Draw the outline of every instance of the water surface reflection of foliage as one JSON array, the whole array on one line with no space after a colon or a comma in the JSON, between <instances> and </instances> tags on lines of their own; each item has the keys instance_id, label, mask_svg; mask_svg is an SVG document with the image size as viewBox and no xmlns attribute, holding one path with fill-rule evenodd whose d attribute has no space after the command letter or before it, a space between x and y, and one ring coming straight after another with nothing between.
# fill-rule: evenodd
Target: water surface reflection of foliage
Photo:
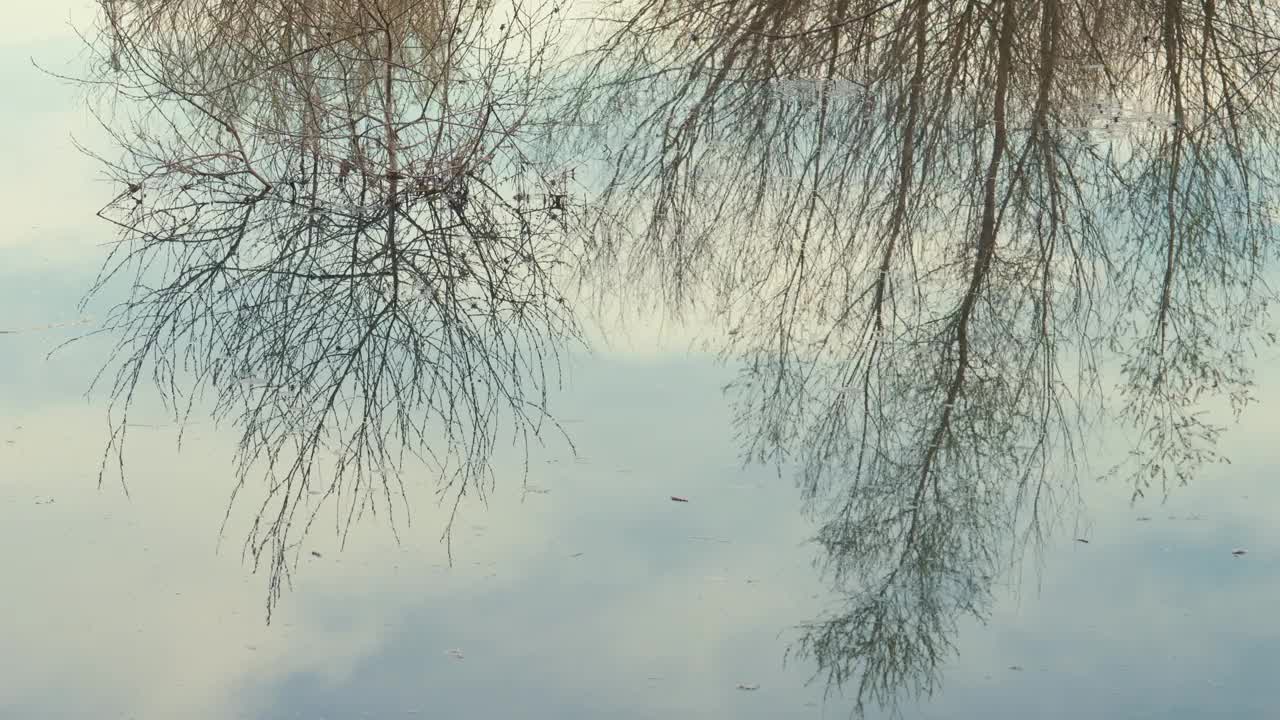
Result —
<instances>
[{"instance_id":1,"label":"water surface reflection of foliage","mask_svg":"<svg viewBox=\"0 0 1280 720\"><path fill-rule=\"evenodd\" d=\"M1275 249L1276 22L1266 9L1243 3L837 1L832 3L674 2L610 4L599 23L605 33L565 110L596 126L583 137L606 147L609 174L592 223L590 272L627 277L639 300L655 298L675 312L709 301L728 326L724 355L741 369L732 391L740 434L751 458L796 467L809 509L821 522L822 567L846 597L844 608L804 627L798 653L814 658L833 688L852 684L858 701L893 707L900 694L932 692L960 618L986 615L992 585L1061 510L1075 507L1075 485L1096 447L1112 451L1115 422L1134 431L1132 454L1111 472L1132 482L1135 497L1187 481L1215 452L1220 427L1200 414L1207 398L1226 398L1237 412L1249 399L1254 346L1271 339L1264 322L1271 293L1262 278ZM594 110L631 110L613 121Z\"/></svg>"},{"instance_id":2,"label":"water surface reflection of foliage","mask_svg":"<svg viewBox=\"0 0 1280 720\"><path fill-rule=\"evenodd\" d=\"M120 238L94 291L120 279L132 288L106 328L118 334L111 448L122 465L128 414L140 382L149 374L177 414L186 416L206 389L216 393L215 416L240 428L236 494L253 478L265 475L268 489L244 549L270 569L269 614L306 530L331 498L339 533L363 514L383 512L393 529L410 511L401 473L406 456L426 462L438 471L440 497L455 504L468 493L484 495L492 481L487 462L504 426L525 443L547 423L546 389L558 381L558 349L578 332L557 286L556 269L571 259L549 207L513 201L504 186L525 162L516 140L532 131L531 114L547 92L541 64L556 31L547 8L513 6L500 30L496 11L484 1L103 0L96 108L122 156L104 163L122 191L100 214L118 227Z\"/></svg>"},{"instance_id":3,"label":"water surface reflection of foliage","mask_svg":"<svg viewBox=\"0 0 1280 720\"><path fill-rule=\"evenodd\" d=\"M398 476L404 452L438 459L445 494L482 490L500 417L514 418L518 432L539 428L557 347L577 331L556 278L573 269L610 299L644 308L655 297L674 313L707 303L726 321L724 356L741 369L731 388L748 457L797 468L808 510L819 519L823 567L846 601L834 614L807 624L795 650L815 660L832 687L851 686L860 707L935 689L960 619L985 616L994 583L1074 500L1082 467L1116 420L1135 431L1134 455L1118 469L1139 494L1184 482L1215 454L1218 427L1199 414L1206 398L1226 398L1236 411L1250 399L1252 347L1265 339L1266 270L1275 248L1276 21L1264 8L1246 3L870 0L807 2L668 0L606 4L583 36L588 47L569 72L548 72L559 46L560 8L495 7L479 3L104 0L103 79L131 111L105 118L125 155L111 166L124 191L104 212L123 232L104 279L132 272L134 293L114 318L122 337L115 391L125 412L147 367L181 406L183 377L217 389L219 413L242 427L240 483L265 462L270 491L248 549L269 561L277 599L295 518L310 523L312 487L347 500L346 527L363 509L408 507ZM565 166L596 155L599 180L580 236L565 221L564 192L549 188L539 206L519 187L531 139L552 124ZM338 459L320 485L322 449Z\"/></svg>"}]
</instances>

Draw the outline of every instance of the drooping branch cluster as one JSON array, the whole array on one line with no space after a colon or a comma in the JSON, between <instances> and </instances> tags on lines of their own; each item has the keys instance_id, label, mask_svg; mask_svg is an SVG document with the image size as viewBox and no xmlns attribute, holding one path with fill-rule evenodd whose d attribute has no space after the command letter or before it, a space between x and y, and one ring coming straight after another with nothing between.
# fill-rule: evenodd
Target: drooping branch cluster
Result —
<instances>
[{"instance_id":1,"label":"drooping branch cluster","mask_svg":"<svg viewBox=\"0 0 1280 720\"><path fill-rule=\"evenodd\" d=\"M1248 401L1252 344L1263 340L1269 290L1261 278L1274 253L1277 156L1268 136L1276 124L1276 16L1247 4L999 1L673 2L611 4L600 26L611 30L571 104L611 150L595 219L592 272L621 274L640 295L676 311L712 294L728 327L724 355L741 369L733 391L741 440L750 456L793 468L820 527L823 565L850 600L842 612L807 626L798 650L814 655L830 682L855 682L859 699L891 704L898 688L932 689L956 617L983 613L992 580L1019 555L1002 547L1002 537L1038 538L1056 508L1071 504L1077 479L1117 419L1135 431L1135 452L1120 470L1139 496L1155 481L1165 490L1214 458L1219 427L1198 414L1208 397ZM613 123L592 113L600 106L627 112Z\"/></svg>"},{"instance_id":2,"label":"drooping branch cluster","mask_svg":"<svg viewBox=\"0 0 1280 720\"><path fill-rule=\"evenodd\" d=\"M1126 421L1139 436L1128 476L1138 494L1211 461L1219 428L1197 414L1206 396L1248 401L1251 353L1270 295L1261 278L1274 249L1275 109L1276 17L1247 3L916 0L670 0L606 5L578 63L551 78L559 8L497 10L484 3L389 0L104 0L102 114L125 153L110 164L122 194L103 212L123 234L102 281L125 276L133 291L113 319L121 335L115 391L125 413L145 372L188 409L196 398L180 381L217 390L216 414L241 426L240 486L259 469L270 479L248 550L270 562L276 599L294 526L312 521L311 492L345 502L340 529L366 510L408 508L398 472L407 453L435 463L452 498L487 487L486 460L505 421L522 433L540 426L558 345L576 330L559 285L572 272L622 303L657 299L675 313L709 298L728 326L725 357L738 364L737 426L748 456L794 467L810 510L821 519L822 566L849 600L842 610L806 626L799 645L833 684L856 683L857 699L891 705L902 688L931 692L959 617L984 614L994 580L1027 544L1071 497L1097 422ZM580 246L564 232L564 190L550 187L539 207L525 190L529 137L575 161L592 154L588 181L600 180Z\"/></svg>"},{"instance_id":3,"label":"drooping branch cluster","mask_svg":"<svg viewBox=\"0 0 1280 720\"><path fill-rule=\"evenodd\" d=\"M107 328L119 335L113 392L118 404L111 449L121 461L127 413L148 372L178 413L190 413L205 391L214 391L214 416L240 428L237 495L257 476L269 478L245 551L269 565L272 607L287 577L289 554L327 501L342 534L365 512L386 511L393 529L410 507L400 472L408 455L436 469L440 497L456 502L489 487L488 458L505 427L524 443L546 423L546 390L558 380L558 351L577 329L558 287L571 261L556 212L511 199L526 165L524 142L539 130L529 121L547 91L539 71L551 26L531 8L515 8L522 20L501 25L491 8L478 4L359 0L349 2L104 0L104 92L97 107L122 156L105 164L122 191L100 214L118 227L121 237L95 290L121 281L128 290Z\"/></svg>"}]
</instances>

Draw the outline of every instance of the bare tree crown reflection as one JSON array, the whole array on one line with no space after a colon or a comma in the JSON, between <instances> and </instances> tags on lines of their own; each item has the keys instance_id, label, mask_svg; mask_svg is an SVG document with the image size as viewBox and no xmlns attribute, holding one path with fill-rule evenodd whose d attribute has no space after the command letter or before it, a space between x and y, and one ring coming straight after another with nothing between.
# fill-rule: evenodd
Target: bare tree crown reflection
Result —
<instances>
[{"instance_id":1,"label":"bare tree crown reflection","mask_svg":"<svg viewBox=\"0 0 1280 720\"><path fill-rule=\"evenodd\" d=\"M400 473L407 456L429 463L439 475L438 493L454 505L470 492L484 495L492 480L486 463L503 427L524 444L547 423L546 389L558 380L558 349L578 331L557 286L557 268L569 261L554 212L509 200L512 175L528 165L517 140L533 131L529 115L546 91L540 67L554 30L547 10L515 5L506 24L484 2L381 0L302 2L291 0L103 0L102 73L98 110L123 155L106 163L122 192L99 213L118 227L121 237L94 291L118 279L133 288L106 328L118 334L111 453L122 464L128 409L148 372L178 414L189 414L204 390L216 392L215 416L240 427L236 494L260 474L269 483L245 550L269 568L268 616L288 576L288 561L320 510L312 494L331 500L339 533L364 513L384 512L393 528L410 510Z\"/></svg>"},{"instance_id":2,"label":"bare tree crown reflection","mask_svg":"<svg viewBox=\"0 0 1280 720\"><path fill-rule=\"evenodd\" d=\"M1236 412L1249 400L1253 346L1273 339L1262 328L1271 294L1262 278L1275 249L1277 19L1260 5L1230 2L839 0L830 3L680 0L606 3L572 72L550 72L559 7L497 9L476 1L103 0L103 115L124 156L109 164L123 192L102 212L123 235L98 287L124 276L133 289L109 328L118 332L114 450L120 461L129 406L147 371L182 413L199 397L182 383L217 390L217 415L242 427L238 482L265 468L269 488L246 549L269 564L274 603L297 535L316 518L307 496L314 489L346 501L340 531L365 511L408 512L399 472L406 453L434 462L453 501L490 483L486 462L505 419L525 441L547 421L545 394L561 343L577 334L559 283L571 269L613 298L662 301L676 313L709 297L728 327L723 357L736 363L737 426L749 457L796 468L827 572L845 605L805 626L795 652L814 659L832 689L852 685L857 703L894 707L901 693L932 693L960 618L986 615L993 584L1075 499L1076 482L1106 428L1118 420L1136 436L1134 454L1114 472L1132 482L1135 497L1185 481L1216 454L1219 427L1200 414L1206 398L1225 398ZM524 139L542 132L550 115L566 163L590 151L605 174L582 237L565 232L565 176L546 182L541 207L523 187Z\"/></svg>"},{"instance_id":3,"label":"bare tree crown reflection","mask_svg":"<svg viewBox=\"0 0 1280 720\"><path fill-rule=\"evenodd\" d=\"M813 658L833 688L852 684L857 702L893 707L900 695L933 691L959 618L985 615L993 583L1061 510L1076 506L1076 480L1118 422L1136 437L1131 456L1111 472L1133 483L1134 496L1189 480L1205 462L1221 459L1214 444L1222 428L1201 414L1207 398L1225 398L1236 412L1249 400L1254 346L1272 339L1264 324L1271 293L1262 276L1275 248L1275 52L1280 46L1273 15L1247 3L841 1L825 3L679 1L609 5L600 20L601 42L565 111L584 118L586 142L606 142L610 172L592 225L590 271L626 278L641 300L653 297L677 312L711 294L728 328L723 355L741 368L732 390L742 439L750 457L796 468L809 508L820 521L821 565L846 598L843 608L804 627L796 652ZM631 111L619 121L596 112L601 106Z\"/></svg>"}]
</instances>

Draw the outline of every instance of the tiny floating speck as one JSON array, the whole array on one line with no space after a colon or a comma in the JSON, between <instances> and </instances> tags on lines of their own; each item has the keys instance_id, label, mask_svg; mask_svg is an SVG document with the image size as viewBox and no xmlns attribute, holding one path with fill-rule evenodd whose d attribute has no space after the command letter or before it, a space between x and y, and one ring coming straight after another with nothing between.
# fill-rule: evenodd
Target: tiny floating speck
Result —
<instances>
[{"instance_id":1,"label":"tiny floating speck","mask_svg":"<svg viewBox=\"0 0 1280 720\"><path fill-rule=\"evenodd\" d=\"M686 498L677 496L671 496L670 499L675 502L681 502L686 503L690 501Z\"/></svg>"},{"instance_id":2,"label":"tiny floating speck","mask_svg":"<svg viewBox=\"0 0 1280 720\"><path fill-rule=\"evenodd\" d=\"M1247 550L1239 548L1232 550L1232 555L1238 557L1247 554Z\"/></svg>"},{"instance_id":3,"label":"tiny floating speck","mask_svg":"<svg viewBox=\"0 0 1280 720\"><path fill-rule=\"evenodd\" d=\"M1076 538L1076 542L1077 542L1085 544L1089 544L1090 540L1083 538Z\"/></svg>"},{"instance_id":4,"label":"tiny floating speck","mask_svg":"<svg viewBox=\"0 0 1280 720\"><path fill-rule=\"evenodd\" d=\"M448 650L446 654L453 658L457 660L462 660L464 656L461 650L457 648Z\"/></svg>"},{"instance_id":5,"label":"tiny floating speck","mask_svg":"<svg viewBox=\"0 0 1280 720\"><path fill-rule=\"evenodd\" d=\"M759 689L760 685L757 683L740 683L737 685L737 689L747 691L754 691Z\"/></svg>"},{"instance_id":6,"label":"tiny floating speck","mask_svg":"<svg viewBox=\"0 0 1280 720\"><path fill-rule=\"evenodd\" d=\"M312 550L310 554L315 557L318 558L322 557L320 553L316 551Z\"/></svg>"}]
</instances>

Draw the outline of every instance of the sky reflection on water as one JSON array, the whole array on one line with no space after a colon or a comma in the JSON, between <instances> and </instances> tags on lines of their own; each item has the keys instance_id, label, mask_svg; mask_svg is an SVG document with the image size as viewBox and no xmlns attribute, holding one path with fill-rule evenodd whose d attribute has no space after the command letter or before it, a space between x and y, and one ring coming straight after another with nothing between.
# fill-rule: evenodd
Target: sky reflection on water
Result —
<instances>
[{"instance_id":1,"label":"sky reflection on water","mask_svg":"<svg viewBox=\"0 0 1280 720\"><path fill-rule=\"evenodd\" d=\"M413 717L655 717L822 717L821 687L803 687L811 667L781 663L796 624L812 619L830 598L812 568L796 491L767 468L738 468L716 370L707 357L676 354L662 361L611 355L577 359L561 407L581 457L553 445L535 457L523 495L515 457L498 458L499 486L489 508L465 506L451 570L437 536L440 519L422 482L411 484L416 515L399 548L376 519L362 524L343 552L328 527L314 529L294 585L271 628L263 627L263 586L236 559L242 525L233 522L219 555L214 542L231 476L222 464L232 440L203 426L192 427L179 454L170 431L158 428L136 436L128 502L116 485L93 489L101 443L102 409L67 392L93 368L83 356L30 364L54 341L57 330L10 335L3 340L5 373L46 392L46 400L5 405L0 453L8 618L3 630L3 717ZM1170 499L1129 508L1124 487L1087 488L1089 524L1051 539L1040 572L1029 562L1020 588L1003 593L988 626L964 622L940 695L931 703L905 706L907 717L1265 717L1273 700L1268 661L1280 647L1273 608L1278 582L1266 433L1255 419L1227 440L1238 463L1220 468ZM845 708L833 700L824 716L844 716Z\"/></svg>"},{"instance_id":2,"label":"sky reflection on water","mask_svg":"<svg viewBox=\"0 0 1280 720\"><path fill-rule=\"evenodd\" d=\"M0 37L0 74L11 101L0 112L7 164L0 172L0 202L7 229L0 241L0 326L0 339L0 598L0 718L376 718L421 717L637 718L844 717L848 704L804 683L814 669L802 661L782 662L797 624L811 620L834 600L816 572L796 489L768 468L740 468L720 385L729 377L708 358L646 336L594 357L574 357L569 386L554 406L572 434L581 458L554 441L531 460L528 493L520 489L521 462L510 452L495 459L499 485L489 506L465 505L449 568L428 478L410 478L415 522L397 545L379 519L362 522L341 550L329 525L317 527L306 542L299 569L271 627L264 627L264 582L238 560L246 515L235 514L219 550L216 536L230 490L232 435L203 424L189 428L180 453L161 416L139 416L130 456L129 500L109 478L101 491L94 484L107 428L100 395L87 403L81 396L105 346L93 342L46 361L45 353L77 328L41 328L82 318L74 303L91 276L107 231L91 217L100 200L89 162L69 148L68 131L88 131L67 90L55 90L29 66L30 54L66 54L57 12L19 17ZM1126 486L1085 487L1086 524L1061 531L1007 583L987 624L963 622L937 698L903 707L906 718L1271 718L1280 700L1271 678L1280 643L1274 607L1280 592L1272 420L1280 399L1276 374L1263 370L1259 401L1223 444L1234 465L1215 467L1168 499L1129 506Z\"/></svg>"}]
</instances>

